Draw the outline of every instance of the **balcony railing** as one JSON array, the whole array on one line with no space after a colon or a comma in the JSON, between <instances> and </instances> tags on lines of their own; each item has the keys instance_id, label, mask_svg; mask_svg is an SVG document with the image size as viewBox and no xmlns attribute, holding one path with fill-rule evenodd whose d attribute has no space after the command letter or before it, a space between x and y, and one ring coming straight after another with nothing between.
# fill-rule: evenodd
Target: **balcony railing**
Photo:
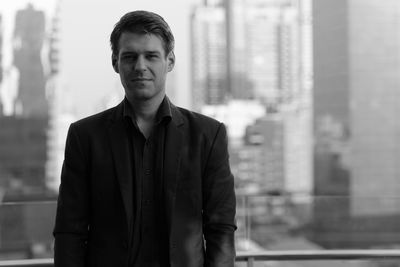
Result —
<instances>
[{"instance_id":1,"label":"balcony railing","mask_svg":"<svg viewBox=\"0 0 400 267\"><path fill-rule=\"evenodd\" d=\"M384 250L313 250L301 251L297 250L275 251L249 252L241 252L237 253L236 262L239 263L247 263L246 267L253 267L256 262L285 261L313 261L317 260L330 261L341 261L364 260L395 260L400 259L400 250L389 250ZM0 267L53 267L53 259L29 259L27 260L16 260L0 261Z\"/></svg>"},{"instance_id":2,"label":"balcony railing","mask_svg":"<svg viewBox=\"0 0 400 267\"><path fill-rule=\"evenodd\" d=\"M320 266L358 266L378 267L385 266L400 266L400 213L391 216L383 213L378 216L371 216L363 217L351 216L349 206L351 202L349 198L343 197L312 197L298 198L282 195L244 195L238 194L237 217L238 229L236 233L237 267L252 266ZM53 266L52 254L53 240L51 233L54 222L56 203L52 201L37 201L35 202L16 202L0 203L0 267L9 266L16 267L20 266L49 267ZM400 202L400 197L381 197L379 198L362 198L363 202L370 203L377 203L383 207L397 207ZM367 264L358 264L359 260Z\"/></svg>"}]
</instances>

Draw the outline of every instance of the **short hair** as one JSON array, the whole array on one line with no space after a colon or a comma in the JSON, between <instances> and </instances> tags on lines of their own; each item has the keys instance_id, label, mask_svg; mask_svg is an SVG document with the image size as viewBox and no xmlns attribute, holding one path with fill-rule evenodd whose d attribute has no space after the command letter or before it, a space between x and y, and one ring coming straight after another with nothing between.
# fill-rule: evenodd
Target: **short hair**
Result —
<instances>
[{"instance_id":1,"label":"short hair","mask_svg":"<svg viewBox=\"0 0 400 267\"><path fill-rule=\"evenodd\" d=\"M174 37L171 30L169 26L163 18L159 15L155 13L147 11L139 10L130 12L121 17L119 21L115 25L113 30L110 36L110 42L113 55L118 55L119 51L119 41L121 36L123 32L127 32L147 34L153 34L161 38L163 42L163 46L165 53L166 57L170 52L174 50Z\"/></svg>"}]
</instances>

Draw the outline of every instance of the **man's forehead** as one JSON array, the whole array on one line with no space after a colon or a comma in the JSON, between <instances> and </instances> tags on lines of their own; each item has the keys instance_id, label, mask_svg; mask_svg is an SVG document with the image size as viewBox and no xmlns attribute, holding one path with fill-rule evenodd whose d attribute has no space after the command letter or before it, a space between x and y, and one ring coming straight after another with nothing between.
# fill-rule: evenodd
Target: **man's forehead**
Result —
<instances>
[{"instance_id":1,"label":"man's forehead","mask_svg":"<svg viewBox=\"0 0 400 267\"><path fill-rule=\"evenodd\" d=\"M123 32L120 37L119 42L120 48L124 47L125 46L143 46L147 47L151 50L158 51L163 50L163 42L161 38L154 34L149 33L145 34L134 33L128 32Z\"/></svg>"},{"instance_id":2,"label":"man's forehead","mask_svg":"<svg viewBox=\"0 0 400 267\"><path fill-rule=\"evenodd\" d=\"M149 32L144 31L140 32L134 31L123 31L121 34L120 41L123 36L124 36L128 38L140 39L144 40L157 39L162 43L163 43L163 39L159 36L156 34Z\"/></svg>"}]
</instances>

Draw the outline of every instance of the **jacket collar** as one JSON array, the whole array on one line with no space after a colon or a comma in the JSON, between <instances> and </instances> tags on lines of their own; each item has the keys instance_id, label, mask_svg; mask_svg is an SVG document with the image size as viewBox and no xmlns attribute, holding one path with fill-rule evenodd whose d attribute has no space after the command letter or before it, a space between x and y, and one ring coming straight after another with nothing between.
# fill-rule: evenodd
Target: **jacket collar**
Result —
<instances>
[{"instance_id":1,"label":"jacket collar","mask_svg":"<svg viewBox=\"0 0 400 267\"><path fill-rule=\"evenodd\" d=\"M184 122L183 116L179 109L171 102L167 96L165 96L165 100L170 110L171 116L171 121L178 127L185 123ZM110 120L113 123L117 121L122 121L124 116L124 101L126 100L122 100L114 109L114 110L111 115Z\"/></svg>"}]
</instances>

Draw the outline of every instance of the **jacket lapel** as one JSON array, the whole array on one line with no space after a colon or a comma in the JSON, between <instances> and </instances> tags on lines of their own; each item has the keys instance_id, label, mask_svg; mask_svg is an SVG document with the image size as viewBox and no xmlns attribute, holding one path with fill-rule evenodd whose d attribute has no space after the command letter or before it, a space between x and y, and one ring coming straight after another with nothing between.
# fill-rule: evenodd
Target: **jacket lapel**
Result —
<instances>
[{"instance_id":1,"label":"jacket lapel","mask_svg":"<svg viewBox=\"0 0 400 267\"><path fill-rule=\"evenodd\" d=\"M164 181L165 189L164 187L165 198L166 220L169 231L170 231L172 222L174 208L176 196L176 190L177 186L179 169L180 165L182 144L183 136L182 132L180 128L183 124L182 116L177 108L171 104L172 120L168 125L166 132L165 142L164 161Z\"/></svg>"},{"instance_id":2,"label":"jacket lapel","mask_svg":"<svg viewBox=\"0 0 400 267\"><path fill-rule=\"evenodd\" d=\"M129 137L124 124L122 113L123 107L122 102L116 109L109 128L109 134L111 145L114 164L125 210L127 219L127 223L130 233L131 231L132 222L133 216L133 186L132 182L133 172L133 160L130 151L130 146Z\"/></svg>"}]
</instances>

